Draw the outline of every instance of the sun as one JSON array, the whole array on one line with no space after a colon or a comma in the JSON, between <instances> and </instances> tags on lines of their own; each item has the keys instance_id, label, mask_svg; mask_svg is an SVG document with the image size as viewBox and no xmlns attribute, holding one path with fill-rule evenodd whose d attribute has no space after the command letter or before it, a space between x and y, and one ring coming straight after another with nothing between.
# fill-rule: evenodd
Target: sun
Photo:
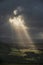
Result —
<instances>
[{"instance_id":1,"label":"sun","mask_svg":"<svg viewBox=\"0 0 43 65\"><path fill-rule=\"evenodd\" d=\"M18 27L20 23L15 16L12 20L11 17L9 20L11 24L12 24L17 27Z\"/></svg>"},{"instance_id":2,"label":"sun","mask_svg":"<svg viewBox=\"0 0 43 65\"><path fill-rule=\"evenodd\" d=\"M9 21L14 27L18 28L22 27L21 28L24 26L26 28L24 25L24 19L23 21L22 16L18 16L18 17L9 18Z\"/></svg>"}]
</instances>

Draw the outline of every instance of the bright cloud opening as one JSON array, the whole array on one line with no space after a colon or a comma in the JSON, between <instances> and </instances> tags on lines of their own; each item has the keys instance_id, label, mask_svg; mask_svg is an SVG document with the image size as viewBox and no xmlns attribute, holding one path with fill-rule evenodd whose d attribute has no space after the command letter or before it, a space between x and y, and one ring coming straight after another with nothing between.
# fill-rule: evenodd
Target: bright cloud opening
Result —
<instances>
[{"instance_id":1,"label":"bright cloud opening","mask_svg":"<svg viewBox=\"0 0 43 65\"><path fill-rule=\"evenodd\" d=\"M16 16L18 17L14 16L12 19L10 16L9 21L15 30L19 39L19 44L18 45L22 46L26 46L31 48L32 49L36 49L36 48L33 41L32 40L28 31L27 30L27 26L25 24L24 17L21 15ZM15 16L17 14L17 10L15 10L14 12ZM19 7L19 9L20 9L20 8Z\"/></svg>"}]
</instances>

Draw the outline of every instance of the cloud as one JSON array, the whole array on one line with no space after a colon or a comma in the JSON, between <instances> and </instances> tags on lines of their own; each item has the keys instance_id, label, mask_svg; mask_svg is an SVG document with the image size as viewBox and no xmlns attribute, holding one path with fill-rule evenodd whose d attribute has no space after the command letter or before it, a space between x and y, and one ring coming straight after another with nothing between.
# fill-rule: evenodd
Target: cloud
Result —
<instances>
[{"instance_id":1,"label":"cloud","mask_svg":"<svg viewBox=\"0 0 43 65\"><path fill-rule=\"evenodd\" d=\"M4 2L6 0L0 0L0 3Z\"/></svg>"},{"instance_id":2,"label":"cloud","mask_svg":"<svg viewBox=\"0 0 43 65\"><path fill-rule=\"evenodd\" d=\"M38 36L38 35L41 36L38 34L41 32L43 33L43 0L5 0L3 1L3 0L0 0L0 24L1 26L0 26L0 30L2 33L0 33L0 36L2 34L4 35L5 33L2 32L3 28L5 29L4 31L7 33L6 36L7 36L8 33L12 33L9 30L11 30L11 28L9 28L10 26L9 26L9 23L7 23L7 19L14 14L12 14L14 10L17 8L18 9L18 12L21 12L24 15L26 23L27 26L30 27L30 34L33 39L33 37L35 38L36 37L36 35ZM20 7L21 7L25 9L22 12ZM6 29L7 29L7 32L6 32ZM17 6L20 6L20 7ZM6 27L7 24L7 27ZM37 38L36 41L37 41ZM2 24L4 24L2 25ZM10 36L10 34L9 35ZM7 27L8 27L8 28ZM2 30L1 30L2 29Z\"/></svg>"}]
</instances>

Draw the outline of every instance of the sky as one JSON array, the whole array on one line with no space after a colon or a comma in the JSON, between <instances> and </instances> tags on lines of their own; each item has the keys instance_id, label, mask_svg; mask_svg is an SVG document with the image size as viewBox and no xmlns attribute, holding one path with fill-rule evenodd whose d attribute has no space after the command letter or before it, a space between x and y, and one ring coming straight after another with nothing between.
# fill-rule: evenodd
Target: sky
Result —
<instances>
[{"instance_id":1,"label":"sky","mask_svg":"<svg viewBox=\"0 0 43 65\"><path fill-rule=\"evenodd\" d=\"M25 21L26 25L26 26L30 28L28 31L30 32L30 36L34 42L38 44L39 42L40 44L43 43L43 0L0 0L0 41L9 43L12 42L12 33L12 28L9 22L8 21L9 17L12 16L13 16L13 12L16 8L21 7L22 11L20 11L22 12L18 11L18 15L23 14L24 16ZM16 41L15 37L16 38L15 32L13 29L14 34L13 32L14 38L13 42L14 41L15 43Z\"/></svg>"}]
</instances>

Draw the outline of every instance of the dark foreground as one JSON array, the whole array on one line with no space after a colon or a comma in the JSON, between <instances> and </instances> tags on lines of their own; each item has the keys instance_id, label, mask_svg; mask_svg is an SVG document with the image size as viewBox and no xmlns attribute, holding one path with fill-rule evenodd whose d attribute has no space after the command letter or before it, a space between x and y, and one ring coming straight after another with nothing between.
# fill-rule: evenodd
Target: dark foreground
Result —
<instances>
[{"instance_id":1,"label":"dark foreground","mask_svg":"<svg viewBox=\"0 0 43 65\"><path fill-rule=\"evenodd\" d=\"M43 64L43 49L40 49L39 52L35 50L35 51L31 51L31 50L30 51L25 51L25 49L22 49L22 51L20 49L12 48L9 45L2 45L2 44L0 44L0 65L19 65L19 64L24 65L25 64L27 65L27 64L30 64L30 65L39 65L39 64ZM24 51L23 50L24 50ZM36 51L36 52L35 51Z\"/></svg>"},{"instance_id":2,"label":"dark foreground","mask_svg":"<svg viewBox=\"0 0 43 65\"><path fill-rule=\"evenodd\" d=\"M0 64L8 64L6 65L13 64L42 64L43 62L43 54L35 54L31 52L27 52L29 53L27 55L22 57L23 56L19 56L7 55L9 56L0 55ZM30 54L31 54L31 55L30 56Z\"/></svg>"}]
</instances>

